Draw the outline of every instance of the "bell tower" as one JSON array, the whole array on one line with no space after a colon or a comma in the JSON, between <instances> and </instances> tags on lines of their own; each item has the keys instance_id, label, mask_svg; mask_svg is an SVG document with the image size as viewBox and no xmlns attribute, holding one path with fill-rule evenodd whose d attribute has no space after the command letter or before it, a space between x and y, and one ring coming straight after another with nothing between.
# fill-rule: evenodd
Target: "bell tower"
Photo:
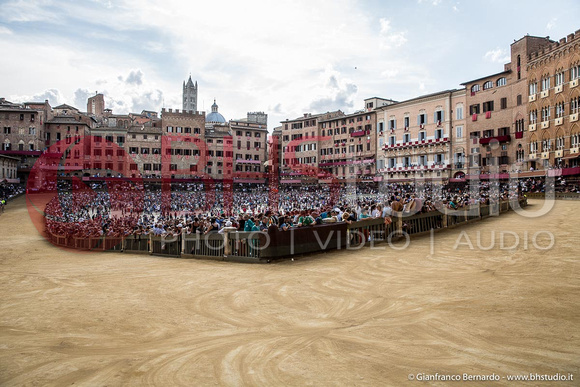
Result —
<instances>
[{"instance_id":1,"label":"bell tower","mask_svg":"<svg viewBox=\"0 0 580 387\"><path fill-rule=\"evenodd\" d=\"M190 74L187 84L184 80L183 85L183 110L186 111L192 110L190 111L197 112L197 80L194 85Z\"/></svg>"}]
</instances>

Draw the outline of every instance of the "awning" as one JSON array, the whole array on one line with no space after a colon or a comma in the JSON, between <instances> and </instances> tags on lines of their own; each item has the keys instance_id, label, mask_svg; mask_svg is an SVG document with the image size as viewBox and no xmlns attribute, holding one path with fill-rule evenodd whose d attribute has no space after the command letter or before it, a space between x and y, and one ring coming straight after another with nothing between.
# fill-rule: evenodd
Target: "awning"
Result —
<instances>
[{"instance_id":1,"label":"awning","mask_svg":"<svg viewBox=\"0 0 580 387\"><path fill-rule=\"evenodd\" d=\"M470 174L466 175L466 178L471 180L478 179L509 179L510 175L507 173L499 173L491 174L483 173L478 175L476 174Z\"/></svg>"},{"instance_id":2,"label":"awning","mask_svg":"<svg viewBox=\"0 0 580 387\"><path fill-rule=\"evenodd\" d=\"M517 178L534 177L540 177L545 176L546 172L545 170L537 170L535 171L529 171L521 172L513 174L512 175Z\"/></svg>"},{"instance_id":3,"label":"awning","mask_svg":"<svg viewBox=\"0 0 580 387\"><path fill-rule=\"evenodd\" d=\"M580 167L575 167L571 168L566 168L562 170L562 175L566 176L573 175L580 175Z\"/></svg>"},{"instance_id":4,"label":"awning","mask_svg":"<svg viewBox=\"0 0 580 387\"><path fill-rule=\"evenodd\" d=\"M572 153L574 154L570 154L566 156L562 157L562 159L566 160L570 159L574 159L580 157L580 153Z\"/></svg>"}]
</instances>

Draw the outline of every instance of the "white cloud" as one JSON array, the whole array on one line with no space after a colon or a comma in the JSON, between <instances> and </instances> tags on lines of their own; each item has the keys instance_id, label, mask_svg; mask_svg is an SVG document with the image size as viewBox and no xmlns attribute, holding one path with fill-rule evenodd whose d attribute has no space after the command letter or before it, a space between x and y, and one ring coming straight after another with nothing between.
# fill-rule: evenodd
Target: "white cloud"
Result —
<instances>
[{"instance_id":1,"label":"white cloud","mask_svg":"<svg viewBox=\"0 0 580 387\"><path fill-rule=\"evenodd\" d=\"M324 112L328 111L352 109L355 107L354 103L358 88L351 80L342 77L340 73L331 68L328 68L320 74L318 84L317 82L318 96L309 105L309 110L316 112Z\"/></svg>"},{"instance_id":2,"label":"white cloud","mask_svg":"<svg viewBox=\"0 0 580 387\"><path fill-rule=\"evenodd\" d=\"M14 33L11 30L6 27L2 26L0 26L0 35L11 35Z\"/></svg>"},{"instance_id":3,"label":"white cloud","mask_svg":"<svg viewBox=\"0 0 580 387\"><path fill-rule=\"evenodd\" d=\"M142 70L138 69L136 70L132 70L127 77L125 81L127 84L142 85L143 83L143 75Z\"/></svg>"},{"instance_id":4,"label":"white cloud","mask_svg":"<svg viewBox=\"0 0 580 387\"><path fill-rule=\"evenodd\" d=\"M27 102L43 102L47 99L52 106L57 106L61 104L66 102L66 98L61 94L60 90L56 89L48 89L41 93L32 95L12 95L9 99L14 102L20 103Z\"/></svg>"},{"instance_id":5,"label":"white cloud","mask_svg":"<svg viewBox=\"0 0 580 387\"><path fill-rule=\"evenodd\" d=\"M94 1L96 3L103 5L105 8L110 9L113 7L111 0L91 0Z\"/></svg>"},{"instance_id":6,"label":"white cloud","mask_svg":"<svg viewBox=\"0 0 580 387\"><path fill-rule=\"evenodd\" d=\"M167 52L167 47L163 44L159 42L155 42L151 41L147 42L144 46L145 49L151 52L158 53L162 53Z\"/></svg>"},{"instance_id":7,"label":"white cloud","mask_svg":"<svg viewBox=\"0 0 580 387\"><path fill-rule=\"evenodd\" d=\"M385 70L380 73L381 78L385 78L390 79L396 78L400 73L399 69L395 68L390 68Z\"/></svg>"},{"instance_id":8,"label":"white cloud","mask_svg":"<svg viewBox=\"0 0 580 387\"><path fill-rule=\"evenodd\" d=\"M546 28L548 30L552 30L556 25L556 23L558 19L555 17L554 17L547 23Z\"/></svg>"},{"instance_id":9,"label":"white cloud","mask_svg":"<svg viewBox=\"0 0 580 387\"><path fill-rule=\"evenodd\" d=\"M419 61L410 61L401 49L407 42L409 32L401 30L379 12L372 12L355 0L336 0L322 12L304 12L313 7L309 0L283 0L267 3L258 0L226 1L217 12L215 4L169 0L136 0L73 2L51 7L48 0L33 0L48 14L56 14L64 26L81 26L82 38L74 34L59 33L46 45L31 36L19 33L16 39L0 39L0 51L13 52L23 61L5 64L5 73L33 74L28 83L0 75L0 82L5 90L17 90L16 94L29 94L52 88L58 88L69 104L81 103L87 90L106 93L106 104L117 113L133 111L148 103L147 109L157 110L162 106L181 109L181 83L190 74L199 85L198 108L208 110L215 96L226 119L244 117L247 111L263 110L269 113L269 127L275 127L280 120L297 116L312 109L325 107L355 110L362 106L358 90L364 91L364 95L383 95L394 98L402 90L415 89L420 82L433 86L427 65ZM89 11L90 21L79 19ZM192 25L192 15L200 15ZM332 78L338 87L329 85ZM219 23L213 16L218 12ZM45 61L50 56L55 61Z\"/></svg>"},{"instance_id":10,"label":"white cloud","mask_svg":"<svg viewBox=\"0 0 580 387\"><path fill-rule=\"evenodd\" d=\"M14 1L9 1L2 5L3 9L2 13L0 13L0 20L5 20L9 22L32 22L47 21L54 22L58 20L55 13L49 9L56 4L51 0L12 0Z\"/></svg>"},{"instance_id":11,"label":"white cloud","mask_svg":"<svg viewBox=\"0 0 580 387\"><path fill-rule=\"evenodd\" d=\"M43 101L47 98L53 106L63 103L73 105L83 112L86 108L86 98L97 91L104 93L106 106L119 114L131 112L139 112L144 109L153 110L161 110L164 98L162 90L170 90L174 86L153 75L147 78L146 74L155 74L144 62L142 68L131 68L132 59L119 56L114 53L81 50L76 47L70 47L47 45L42 41L23 41L17 37L13 39L0 39L0 50L8 50L17 54L22 60L5 62L3 66L6 74L18 74L22 76L2 77L0 81L7 90L16 90L9 97L18 103L32 100ZM181 98L170 98L165 98L172 108ZM33 79L35 82L23 82L23 77ZM58 58L58 60L46 61L47 57ZM47 90L40 94L37 90ZM91 59L80 60L84 57Z\"/></svg>"},{"instance_id":12,"label":"white cloud","mask_svg":"<svg viewBox=\"0 0 580 387\"><path fill-rule=\"evenodd\" d=\"M510 55L508 54L506 49L496 48L497 49L490 50L485 53L484 58L485 59L494 63L500 63L502 64L510 61Z\"/></svg>"},{"instance_id":13,"label":"white cloud","mask_svg":"<svg viewBox=\"0 0 580 387\"><path fill-rule=\"evenodd\" d=\"M98 91L104 93L106 108L111 108L114 113L127 113L134 112L138 113L143 110L159 110L162 106L164 98L164 93L145 77L145 73L139 69L131 70L127 76L120 75L107 80L103 85L103 89ZM83 102L86 106L86 99L88 96L85 91L79 89L77 91L81 100L77 103Z\"/></svg>"},{"instance_id":14,"label":"white cloud","mask_svg":"<svg viewBox=\"0 0 580 387\"><path fill-rule=\"evenodd\" d=\"M88 104L87 103L88 98L94 95L93 93L86 89L80 89L80 88L75 91L74 96L74 106L78 108L82 111L84 107Z\"/></svg>"},{"instance_id":15,"label":"white cloud","mask_svg":"<svg viewBox=\"0 0 580 387\"><path fill-rule=\"evenodd\" d=\"M382 17L379 21L380 24L381 48L386 49L396 48L401 46L407 42L407 40L405 36L406 32L392 32L392 27L389 20Z\"/></svg>"}]
</instances>

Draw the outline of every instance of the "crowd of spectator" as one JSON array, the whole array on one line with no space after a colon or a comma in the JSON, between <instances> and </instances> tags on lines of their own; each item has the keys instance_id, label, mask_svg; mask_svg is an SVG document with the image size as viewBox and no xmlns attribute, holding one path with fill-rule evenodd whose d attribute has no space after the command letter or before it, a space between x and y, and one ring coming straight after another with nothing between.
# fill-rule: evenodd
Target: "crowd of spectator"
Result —
<instances>
[{"instance_id":1,"label":"crowd of spectator","mask_svg":"<svg viewBox=\"0 0 580 387\"><path fill-rule=\"evenodd\" d=\"M228 195L228 188L219 184L205 188L202 183L184 183L169 185L165 187L150 185L134 185L128 182L110 183L95 183L90 187L59 186L58 193L48 204L45 211L47 228L52 234L76 237L99 237L103 235L116 237L153 235L204 234L223 231L223 227L234 227L241 231L259 231L274 226L282 230L331 222L352 222L367 218L389 218L394 211L408 214L429 212L444 208L459 209L480 203L485 204L516 198L525 192L541 189L542 181L522 180L515 183L479 182L472 187L465 185L399 184L330 186L326 185L282 186L274 194L267 185L236 185Z\"/></svg>"}]
</instances>

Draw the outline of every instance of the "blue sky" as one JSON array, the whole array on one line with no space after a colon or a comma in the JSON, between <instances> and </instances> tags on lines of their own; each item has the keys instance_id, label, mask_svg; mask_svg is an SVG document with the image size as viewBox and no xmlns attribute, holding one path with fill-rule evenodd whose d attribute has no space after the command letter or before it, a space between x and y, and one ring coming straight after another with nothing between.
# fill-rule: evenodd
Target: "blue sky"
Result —
<instances>
[{"instance_id":1,"label":"blue sky","mask_svg":"<svg viewBox=\"0 0 580 387\"><path fill-rule=\"evenodd\" d=\"M580 28L576 15L580 14L580 1L546 1L496 1L412 0L404 1L304 0L199 2L195 1L158 0L9 0L0 2L0 52L4 53L0 73L0 95L14 101L49 99L53 105L65 102L86 110L86 97L97 91L105 93L107 106L117 113L139 112L143 109L181 108L181 84L190 74L199 84L199 110L209 110L214 97L226 119L245 117L246 111L266 111L269 115L269 127L274 128L282 120L299 116L306 112L322 112L339 109L349 113L362 108L364 98L377 96L401 100L436 91L458 87L461 82L501 71L509 53L509 45L527 33L559 39Z\"/></svg>"}]
</instances>

